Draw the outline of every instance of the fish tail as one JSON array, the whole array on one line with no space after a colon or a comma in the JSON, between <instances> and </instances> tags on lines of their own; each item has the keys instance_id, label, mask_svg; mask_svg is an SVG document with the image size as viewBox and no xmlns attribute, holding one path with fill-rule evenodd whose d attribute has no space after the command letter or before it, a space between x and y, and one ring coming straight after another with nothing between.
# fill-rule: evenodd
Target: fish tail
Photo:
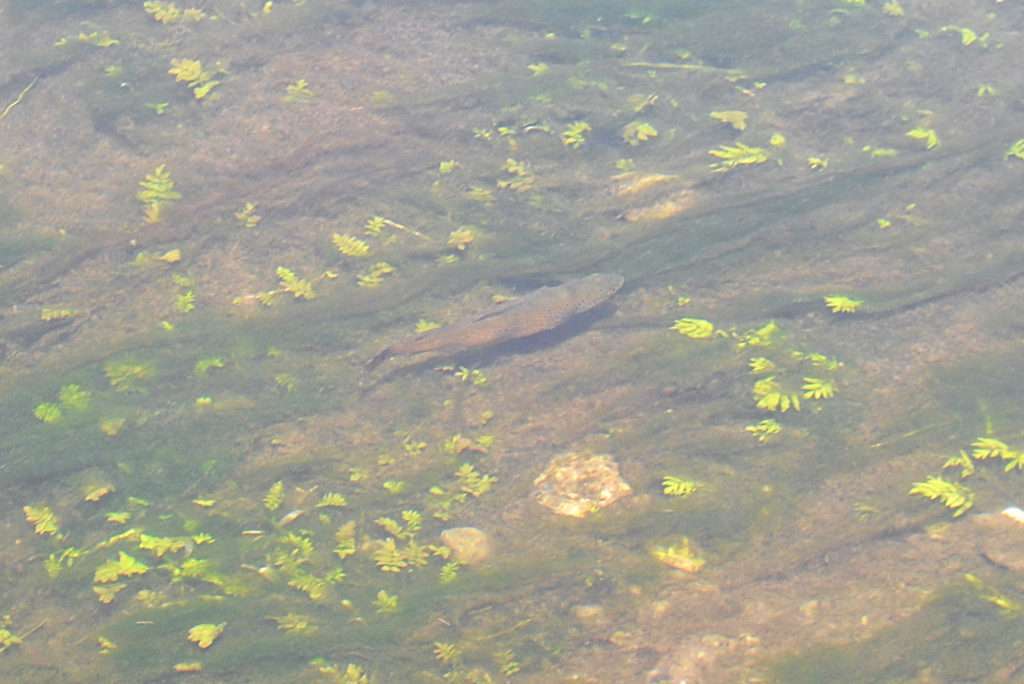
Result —
<instances>
[{"instance_id":1,"label":"fish tail","mask_svg":"<svg viewBox=\"0 0 1024 684\"><path fill-rule=\"evenodd\" d=\"M370 359L365 366L367 370L372 370L381 363L392 356L393 352L390 346L384 348Z\"/></svg>"}]
</instances>

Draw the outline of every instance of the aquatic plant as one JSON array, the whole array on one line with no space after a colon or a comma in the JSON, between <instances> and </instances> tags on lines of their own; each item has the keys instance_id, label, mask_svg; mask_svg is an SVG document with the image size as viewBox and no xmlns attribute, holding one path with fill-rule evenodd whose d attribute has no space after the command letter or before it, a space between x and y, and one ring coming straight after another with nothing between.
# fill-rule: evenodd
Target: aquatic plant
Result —
<instances>
[{"instance_id":1,"label":"aquatic plant","mask_svg":"<svg viewBox=\"0 0 1024 684\"><path fill-rule=\"evenodd\" d=\"M545 63L534 63L527 65L527 67L531 73L531 75L535 77L544 75L548 73L550 69L549 65Z\"/></svg>"},{"instance_id":2,"label":"aquatic plant","mask_svg":"<svg viewBox=\"0 0 1024 684\"><path fill-rule=\"evenodd\" d=\"M455 171L460 165L456 160L445 160L438 163L438 171L439 175L448 175Z\"/></svg>"},{"instance_id":3,"label":"aquatic plant","mask_svg":"<svg viewBox=\"0 0 1024 684\"><path fill-rule=\"evenodd\" d=\"M264 506L268 511L276 511L280 506L284 499L284 482L279 480L272 485L262 499Z\"/></svg>"},{"instance_id":4,"label":"aquatic plant","mask_svg":"<svg viewBox=\"0 0 1024 684\"><path fill-rule=\"evenodd\" d=\"M380 261L376 263L363 273L357 276L357 284L361 287L365 287L369 288L378 287L383 281L384 276L389 275L395 271L394 267L387 262Z\"/></svg>"},{"instance_id":5,"label":"aquatic plant","mask_svg":"<svg viewBox=\"0 0 1024 684\"><path fill-rule=\"evenodd\" d=\"M216 86L220 85L220 81L214 79L215 71L204 70L199 60L185 59L172 59L168 74L175 76L176 82L183 82L192 90L194 97L198 100L206 98Z\"/></svg>"},{"instance_id":6,"label":"aquatic plant","mask_svg":"<svg viewBox=\"0 0 1024 684\"><path fill-rule=\"evenodd\" d=\"M108 362L104 367L105 374L112 388L119 392L136 390L138 383L150 377L154 370L149 364L135 363L128 361Z\"/></svg>"},{"instance_id":7,"label":"aquatic plant","mask_svg":"<svg viewBox=\"0 0 1024 684\"><path fill-rule=\"evenodd\" d=\"M248 228L253 228L261 222L262 218L261 216L255 214L256 206L253 202L246 202L241 210L234 213L234 217L242 223L243 227Z\"/></svg>"},{"instance_id":8,"label":"aquatic plant","mask_svg":"<svg viewBox=\"0 0 1024 684\"><path fill-rule=\"evenodd\" d=\"M813 170L821 170L827 168L828 164L828 159L820 157L808 157L807 159L808 167Z\"/></svg>"},{"instance_id":9,"label":"aquatic plant","mask_svg":"<svg viewBox=\"0 0 1024 684\"><path fill-rule=\"evenodd\" d=\"M733 127L735 130L742 131L746 129L748 115L746 112L737 110L728 110L724 111L713 111L708 115L713 119L725 123Z\"/></svg>"},{"instance_id":10,"label":"aquatic plant","mask_svg":"<svg viewBox=\"0 0 1024 684\"><path fill-rule=\"evenodd\" d=\"M109 437L115 437L120 434L126 422L126 418L112 418L101 420L99 426L102 433Z\"/></svg>"},{"instance_id":11,"label":"aquatic plant","mask_svg":"<svg viewBox=\"0 0 1024 684\"><path fill-rule=\"evenodd\" d=\"M488 475L483 475L478 472L472 464L465 463L456 471L455 476L458 482L459 488L463 491L475 497L478 497L489 491L497 480L496 476Z\"/></svg>"},{"instance_id":12,"label":"aquatic plant","mask_svg":"<svg viewBox=\"0 0 1024 684\"><path fill-rule=\"evenodd\" d=\"M727 171L742 165L749 165L760 164L769 160L764 148L753 147L737 142L735 146L720 145L718 149L710 150L710 155L722 160L711 165L712 170L719 172Z\"/></svg>"},{"instance_id":13,"label":"aquatic plant","mask_svg":"<svg viewBox=\"0 0 1024 684\"><path fill-rule=\"evenodd\" d=\"M223 632L227 623L214 624L206 623L197 625L189 629L187 636L188 640L194 643L201 649L208 649Z\"/></svg>"},{"instance_id":14,"label":"aquatic plant","mask_svg":"<svg viewBox=\"0 0 1024 684\"><path fill-rule=\"evenodd\" d=\"M843 295L824 296L824 304L834 313L854 313L862 306L863 300L853 299Z\"/></svg>"},{"instance_id":15,"label":"aquatic plant","mask_svg":"<svg viewBox=\"0 0 1024 684\"><path fill-rule=\"evenodd\" d=\"M775 376L770 376L754 382L753 393L758 408L771 411L788 412L791 408L797 411L801 410L799 396L796 392L789 392L783 389L779 383L775 380Z\"/></svg>"},{"instance_id":16,"label":"aquatic plant","mask_svg":"<svg viewBox=\"0 0 1024 684\"><path fill-rule=\"evenodd\" d=\"M143 7L147 14L151 15L155 21L166 25L182 22L200 22L206 15L204 11L195 7L180 9L172 2L161 2L152 0L148 0L143 3Z\"/></svg>"},{"instance_id":17,"label":"aquatic plant","mask_svg":"<svg viewBox=\"0 0 1024 684\"><path fill-rule=\"evenodd\" d=\"M284 101L290 103L310 103L316 94L308 88L308 82L304 79L300 79L295 82L287 85Z\"/></svg>"},{"instance_id":18,"label":"aquatic plant","mask_svg":"<svg viewBox=\"0 0 1024 684\"><path fill-rule=\"evenodd\" d=\"M667 546L656 546L650 551L657 560L671 567L691 573L695 573L702 569L706 561L698 555L687 537L683 537L678 543Z\"/></svg>"},{"instance_id":19,"label":"aquatic plant","mask_svg":"<svg viewBox=\"0 0 1024 684\"><path fill-rule=\"evenodd\" d=\"M957 467L961 468L960 477L962 479L969 477L975 473L975 466L969 454L965 450L961 449L958 456L949 458L942 466L943 469Z\"/></svg>"},{"instance_id":20,"label":"aquatic plant","mask_svg":"<svg viewBox=\"0 0 1024 684\"><path fill-rule=\"evenodd\" d=\"M330 507L339 508L347 506L347 501L346 497L339 493L335 492L330 492L323 495L320 500L316 503L315 508L321 508Z\"/></svg>"},{"instance_id":21,"label":"aquatic plant","mask_svg":"<svg viewBox=\"0 0 1024 684\"><path fill-rule=\"evenodd\" d=\"M222 358L216 357L211 357L198 360L195 364L194 369L194 373L199 376L203 376L207 374L208 370L212 368L224 368L225 364Z\"/></svg>"},{"instance_id":22,"label":"aquatic plant","mask_svg":"<svg viewBox=\"0 0 1024 684\"><path fill-rule=\"evenodd\" d=\"M52 424L59 422L63 417L63 413L59 405L49 402L42 402L35 407L34 412L35 417L43 423Z\"/></svg>"},{"instance_id":23,"label":"aquatic plant","mask_svg":"<svg viewBox=\"0 0 1024 684\"><path fill-rule=\"evenodd\" d=\"M585 143L586 139L586 134L592 130L590 124L585 121L576 121L569 124L561 134L561 141L565 146L577 149Z\"/></svg>"},{"instance_id":24,"label":"aquatic plant","mask_svg":"<svg viewBox=\"0 0 1024 684\"><path fill-rule=\"evenodd\" d=\"M533 188L536 179L526 162L518 161L508 157L503 167L506 173L510 174L513 178L499 179L495 182L499 189L508 189L517 192L524 192Z\"/></svg>"},{"instance_id":25,"label":"aquatic plant","mask_svg":"<svg viewBox=\"0 0 1024 684\"><path fill-rule=\"evenodd\" d=\"M696 491L698 487L697 483L693 481L669 475L664 477L662 481L662 490L664 494L669 496L684 497L688 496Z\"/></svg>"},{"instance_id":26,"label":"aquatic plant","mask_svg":"<svg viewBox=\"0 0 1024 684\"><path fill-rule=\"evenodd\" d=\"M370 252L370 247L365 241L350 235L345 234L333 233L331 239L333 244L341 254L351 257L360 257L367 256Z\"/></svg>"},{"instance_id":27,"label":"aquatic plant","mask_svg":"<svg viewBox=\"0 0 1024 684\"><path fill-rule=\"evenodd\" d=\"M803 391L803 398L808 399L824 399L834 397L834 383L830 380L812 377L803 377L804 383L801 388Z\"/></svg>"},{"instance_id":28,"label":"aquatic plant","mask_svg":"<svg viewBox=\"0 0 1024 684\"><path fill-rule=\"evenodd\" d=\"M745 430L753 435L759 442L763 443L781 432L781 425L773 419L766 419L755 424L746 426Z\"/></svg>"},{"instance_id":29,"label":"aquatic plant","mask_svg":"<svg viewBox=\"0 0 1024 684\"><path fill-rule=\"evenodd\" d=\"M1004 160L1013 157L1024 160L1024 137L1014 142L1008 149L1004 155Z\"/></svg>"},{"instance_id":30,"label":"aquatic plant","mask_svg":"<svg viewBox=\"0 0 1024 684\"><path fill-rule=\"evenodd\" d=\"M146 222L151 224L159 222L162 217L162 207L169 203L181 199L181 194L174 190L175 184L166 168L162 163L137 184L142 188L136 194L137 199L144 205Z\"/></svg>"},{"instance_id":31,"label":"aquatic plant","mask_svg":"<svg viewBox=\"0 0 1024 684\"><path fill-rule=\"evenodd\" d=\"M643 121L632 121L623 128L622 135L623 140L630 146L634 146L658 136L658 132L650 123Z\"/></svg>"},{"instance_id":32,"label":"aquatic plant","mask_svg":"<svg viewBox=\"0 0 1024 684\"><path fill-rule=\"evenodd\" d=\"M940 477L930 476L923 482L916 482L909 491L910 495L922 496L931 500L938 500L945 506L954 510L953 516L958 517L962 515L973 506L975 496L973 491L961 484L947 481Z\"/></svg>"},{"instance_id":33,"label":"aquatic plant","mask_svg":"<svg viewBox=\"0 0 1024 684\"><path fill-rule=\"evenodd\" d=\"M675 321L671 329L676 331L682 335L694 339L707 339L713 336L715 330L712 323L704 319L688 318L682 318Z\"/></svg>"},{"instance_id":34,"label":"aquatic plant","mask_svg":"<svg viewBox=\"0 0 1024 684\"><path fill-rule=\"evenodd\" d=\"M109 484L98 484L87 487L82 499L87 502L97 502L109 494L116 491L116 486Z\"/></svg>"},{"instance_id":35,"label":"aquatic plant","mask_svg":"<svg viewBox=\"0 0 1024 684\"><path fill-rule=\"evenodd\" d=\"M94 572L94 582L98 584L111 583L122 577L129 577L144 574L149 571L149 566L123 551L119 551L117 560L111 559L102 564Z\"/></svg>"},{"instance_id":36,"label":"aquatic plant","mask_svg":"<svg viewBox=\"0 0 1024 684\"><path fill-rule=\"evenodd\" d=\"M284 632L291 633L309 634L317 632L318 628L313 622L311 616L289 612L281 616L267 616L267 619L271 620L276 623L278 629Z\"/></svg>"},{"instance_id":37,"label":"aquatic plant","mask_svg":"<svg viewBox=\"0 0 1024 684\"><path fill-rule=\"evenodd\" d=\"M775 371L777 367L771 360L765 357L754 357L749 360L748 365L752 374L759 374Z\"/></svg>"},{"instance_id":38,"label":"aquatic plant","mask_svg":"<svg viewBox=\"0 0 1024 684\"><path fill-rule=\"evenodd\" d=\"M904 16L904 10L901 4L895 0L891 0L884 3L882 7L883 13L889 16L896 17L900 17Z\"/></svg>"},{"instance_id":39,"label":"aquatic plant","mask_svg":"<svg viewBox=\"0 0 1024 684\"><path fill-rule=\"evenodd\" d=\"M459 562L454 560L448 562L443 565L439 572L439 581L443 584L447 584L455 581L458 577L458 570L460 566Z\"/></svg>"},{"instance_id":40,"label":"aquatic plant","mask_svg":"<svg viewBox=\"0 0 1024 684\"><path fill-rule=\"evenodd\" d=\"M948 25L940 28L940 32L945 33L951 32L959 34L961 45L966 47L978 42L981 46L986 47L989 36L989 33L985 33L980 36L972 29L965 27L960 27L952 25Z\"/></svg>"},{"instance_id":41,"label":"aquatic plant","mask_svg":"<svg viewBox=\"0 0 1024 684\"><path fill-rule=\"evenodd\" d=\"M398 608L398 597L395 595L391 595L382 589L377 594L373 604L376 610L380 614L387 614L397 612Z\"/></svg>"},{"instance_id":42,"label":"aquatic plant","mask_svg":"<svg viewBox=\"0 0 1024 684\"><path fill-rule=\"evenodd\" d=\"M934 129L919 127L911 130L906 133L906 136L913 139L924 140L925 142L926 149L930 150L940 145L937 134Z\"/></svg>"},{"instance_id":43,"label":"aquatic plant","mask_svg":"<svg viewBox=\"0 0 1024 684\"><path fill-rule=\"evenodd\" d=\"M25 505L23 509L27 523L34 525L34 530L37 535L50 536L59 536L59 521L57 517L50 507L46 506L33 506Z\"/></svg>"}]
</instances>

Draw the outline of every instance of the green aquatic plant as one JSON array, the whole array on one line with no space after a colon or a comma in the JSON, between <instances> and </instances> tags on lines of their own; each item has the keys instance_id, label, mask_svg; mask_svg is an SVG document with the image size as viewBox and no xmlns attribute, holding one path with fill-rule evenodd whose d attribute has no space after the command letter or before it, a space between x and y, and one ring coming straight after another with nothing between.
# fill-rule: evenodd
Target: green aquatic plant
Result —
<instances>
[{"instance_id":1,"label":"green aquatic plant","mask_svg":"<svg viewBox=\"0 0 1024 684\"><path fill-rule=\"evenodd\" d=\"M262 216L255 214L256 206L253 202L246 202L241 210L234 213L234 217L246 228L255 228L262 220Z\"/></svg>"},{"instance_id":2,"label":"green aquatic plant","mask_svg":"<svg viewBox=\"0 0 1024 684\"><path fill-rule=\"evenodd\" d=\"M765 357L754 357L749 360L748 365L752 374L760 374L770 372L774 372L777 368L774 362Z\"/></svg>"},{"instance_id":3,"label":"green aquatic plant","mask_svg":"<svg viewBox=\"0 0 1024 684\"><path fill-rule=\"evenodd\" d=\"M180 9L172 2L162 2L151 0L147 0L143 3L143 7L147 14L151 15L155 21L166 25L184 22L191 22L193 23L201 21L206 15L204 11L196 7Z\"/></svg>"},{"instance_id":4,"label":"green aquatic plant","mask_svg":"<svg viewBox=\"0 0 1024 684\"><path fill-rule=\"evenodd\" d=\"M104 372L112 388L119 392L138 390L138 383L149 378L153 373L153 367L147 364L123 361L121 362L108 362L104 367Z\"/></svg>"},{"instance_id":5,"label":"green aquatic plant","mask_svg":"<svg viewBox=\"0 0 1024 684\"><path fill-rule=\"evenodd\" d=\"M1004 155L1004 160L1013 157L1024 160L1024 137L1014 142L1008 149Z\"/></svg>"},{"instance_id":6,"label":"green aquatic plant","mask_svg":"<svg viewBox=\"0 0 1024 684\"><path fill-rule=\"evenodd\" d=\"M863 302L862 300L853 299L843 295L825 296L824 299L825 305L834 313L854 313L862 306Z\"/></svg>"},{"instance_id":7,"label":"green aquatic plant","mask_svg":"<svg viewBox=\"0 0 1024 684\"><path fill-rule=\"evenodd\" d=\"M975 466L970 456L965 450L961 449L958 456L949 458L942 466L943 469L958 467L961 469L960 478L965 479L975 473Z\"/></svg>"},{"instance_id":8,"label":"green aquatic plant","mask_svg":"<svg viewBox=\"0 0 1024 684\"><path fill-rule=\"evenodd\" d=\"M534 63L526 65L531 73L532 76L540 76L544 75L548 73L550 69L549 65L545 63Z\"/></svg>"},{"instance_id":9,"label":"green aquatic plant","mask_svg":"<svg viewBox=\"0 0 1024 684\"><path fill-rule=\"evenodd\" d=\"M447 584L455 581L458 577L458 571L460 566L459 562L454 560L448 562L443 565L439 572L439 581L443 584Z\"/></svg>"},{"instance_id":10,"label":"green aquatic plant","mask_svg":"<svg viewBox=\"0 0 1024 684\"><path fill-rule=\"evenodd\" d=\"M144 574L149 571L149 566L123 551L119 551L118 558L106 561L95 570L94 577L94 582L98 584L111 583L122 577L129 577Z\"/></svg>"},{"instance_id":11,"label":"green aquatic plant","mask_svg":"<svg viewBox=\"0 0 1024 684\"><path fill-rule=\"evenodd\" d=\"M667 546L654 546L651 553L657 560L671 567L690 573L695 573L702 569L706 562L696 551L687 537L683 537L678 543Z\"/></svg>"},{"instance_id":12,"label":"green aquatic plant","mask_svg":"<svg viewBox=\"0 0 1024 684\"><path fill-rule=\"evenodd\" d=\"M965 27L961 27L950 25L940 27L940 32L944 33L951 32L959 34L961 45L967 47L977 42L984 47L987 43L989 37L989 33L985 33L980 36L972 29Z\"/></svg>"},{"instance_id":13,"label":"green aquatic plant","mask_svg":"<svg viewBox=\"0 0 1024 684\"><path fill-rule=\"evenodd\" d=\"M713 111L708 115L713 119L729 125L736 130L741 131L745 130L747 126L747 121L748 115L745 111L731 110L724 111Z\"/></svg>"},{"instance_id":14,"label":"green aquatic plant","mask_svg":"<svg viewBox=\"0 0 1024 684\"><path fill-rule=\"evenodd\" d=\"M457 663L462 658L462 650L456 644L440 642L434 642L434 647L433 651L435 659L442 663L447 664Z\"/></svg>"},{"instance_id":15,"label":"green aquatic plant","mask_svg":"<svg viewBox=\"0 0 1024 684\"><path fill-rule=\"evenodd\" d=\"M456 471L455 476L458 482L459 487L462 491L475 497L479 497L488 492L496 482L497 478L491 475L483 475L478 472L472 464L465 463Z\"/></svg>"},{"instance_id":16,"label":"green aquatic plant","mask_svg":"<svg viewBox=\"0 0 1024 684\"><path fill-rule=\"evenodd\" d=\"M628 124L623 128L622 135L623 140L630 146L634 146L658 136L658 132L650 123L643 121L635 121Z\"/></svg>"},{"instance_id":17,"label":"green aquatic plant","mask_svg":"<svg viewBox=\"0 0 1024 684\"><path fill-rule=\"evenodd\" d=\"M202 649L206 649L210 647L223 632L227 623L213 624L197 624L188 630L187 639L195 644Z\"/></svg>"},{"instance_id":18,"label":"green aquatic plant","mask_svg":"<svg viewBox=\"0 0 1024 684\"><path fill-rule=\"evenodd\" d=\"M561 141L565 146L577 149L583 145L586 141L586 134L592 130L590 124L585 121L576 121L569 124L561 134Z\"/></svg>"},{"instance_id":19,"label":"green aquatic plant","mask_svg":"<svg viewBox=\"0 0 1024 684\"><path fill-rule=\"evenodd\" d=\"M926 149L930 150L940 145L937 134L934 129L919 127L911 130L906 133L906 136L910 138L925 141Z\"/></svg>"},{"instance_id":20,"label":"green aquatic plant","mask_svg":"<svg viewBox=\"0 0 1024 684\"><path fill-rule=\"evenodd\" d=\"M86 410L89 406L91 398L91 393L80 386L76 384L69 384L61 387L58 393L58 398L61 404L65 407L73 410L82 411Z\"/></svg>"},{"instance_id":21,"label":"green aquatic plant","mask_svg":"<svg viewBox=\"0 0 1024 684\"><path fill-rule=\"evenodd\" d=\"M276 623L278 629L284 632L290 633L311 634L316 632L319 628L314 624L311 616L293 613L290 612L281 616L267 616L268 619Z\"/></svg>"},{"instance_id":22,"label":"green aquatic plant","mask_svg":"<svg viewBox=\"0 0 1024 684\"><path fill-rule=\"evenodd\" d=\"M719 172L727 171L743 165L752 165L764 163L768 160L767 154L763 148L748 146L738 141L735 146L720 145L718 149L710 150L708 154L722 160L711 165L712 170Z\"/></svg>"},{"instance_id":23,"label":"green aquatic plant","mask_svg":"<svg viewBox=\"0 0 1024 684\"><path fill-rule=\"evenodd\" d=\"M808 399L825 399L834 397L834 383L830 380L812 377L804 377L801 389L803 390L803 398Z\"/></svg>"},{"instance_id":24,"label":"green aquatic plant","mask_svg":"<svg viewBox=\"0 0 1024 684\"><path fill-rule=\"evenodd\" d=\"M746 426L745 430L753 435L759 442L763 443L781 432L781 425L773 419L768 419L760 421L756 424Z\"/></svg>"},{"instance_id":25,"label":"green aquatic plant","mask_svg":"<svg viewBox=\"0 0 1024 684\"><path fill-rule=\"evenodd\" d=\"M176 82L184 82L192 91L195 98L201 100L207 97L216 86L220 85L220 81L214 79L216 71L204 70L199 60L185 59L172 59L168 74L175 76Z\"/></svg>"},{"instance_id":26,"label":"green aquatic plant","mask_svg":"<svg viewBox=\"0 0 1024 684\"><path fill-rule=\"evenodd\" d=\"M330 492L323 495L314 507L321 508L330 507L339 508L347 506L347 499L342 494L334 492Z\"/></svg>"},{"instance_id":27,"label":"green aquatic plant","mask_svg":"<svg viewBox=\"0 0 1024 684\"><path fill-rule=\"evenodd\" d=\"M946 507L954 510L953 517L959 517L969 510L973 505L975 496L973 491L961 484L947 481L940 477L930 476L923 482L914 483L908 494L922 496L931 500L938 500Z\"/></svg>"},{"instance_id":28,"label":"green aquatic plant","mask_svg":"<svg viewBox=\"0 0 1024 684\"><path fill-rule=\"evenodd\" d=\"M391 595L382 589L377 594L373 604L377 612L381 614L387 614L397 612L398 608L398 597L395 595Z\"/></svg>"},{"instance_id":29,"label":"green aquatic plant","mask_svg":"<svg viewBox=\"0 0 1024 684\"><path fill-rule=\"evenodd\" d=\"M1024 607L1020 602L1013 599L993 587L992 587L976 576L971 573L965 573L964 579L972 588L981 599L997 607L1004 617L1014 617L1018 615Z\"/></svg>"},{"instance_id":30,"label":"green aquatic plant","mask_svg":"<svg viewBox=\"0 0 1024 684\"><path fill-rule=\"evenodd\" d=\"M300 79L295 82L287 85L286 90L286 94L283 98L285 102L292 103L309 103L315 97L315 93L309 89L309 83L304 79Z\"/></svg>"},{"instance_id":31,"label":"green aquatic plant","mask_svg":"<svg viewBox=\"0 0 1024 684\"><path fill-rule=\"evenodd\" d=\"M896 17L900 17L904 16L904 10L901 4L895 0L890 0L889 2L885 2L882 7L883 13L889 16Z\"/></svg>"},{"instance_id":32,"label":"green aquatic plant","mask_svg":"<svg viewBox=\"0 0 1024 684\"><path fill-rule=\"evenodd\" d=\"M63 413L59 405L51 402L44 402L37 405L34 410L34 416L43 423L52 424L62 421Z\"/></svg>"},{"instance_id":33,"label":"green aquatic plant","mask_svg":"<svg viewBox=\"0 0 1024 684\"><path fill-rule=\"evenodd\" d=\"M779 383L775 380L775 376L770 376L754 382L753 393L757 407L763 410L785 412L791 410L800 411L799 395L795 392L789 392L783 389Z\"/></svg>"},{"instance_id":34,"label":"green aquatic plant","mask_svg":"<svg viewBox=\"0 0 1024 684\"><path fill-rule=\"evenodd\" d=\"M684 497L694 493L698 488L698 484L693 481L669 475L664 477L662 481L662 490L664 494L669 496Z\"/></svg>"},{"instance_id":35,"label":"green aquatic plant","mask_svg":"<svg viewBox=\"0 0 1024 684\"><path fill-rule=\"evenodd\" d=\"M369 255L370 251L369 243L353 236L345 234L333 233L331 239L333 244L341 254L351 257L361 257Z\"/></svg>"},{"instance_id":36,"label":"green aquatic plant","mask_svg":"<svg viewBox=\"0 0 1024 684\"><path fill-rule=\"evenodd\" d=\"M511 190L515 192L524 192L533 188L536 180L535 176L526 162L518 161L508 158L504 166L505 172L511 175L511 178L504 178L496 180L496 184L499 189L504 189Z\"/></svg>"},{"instance_id":37,"label":"green aquatic plant","mask_svg":"<svg viewBox=\"0 0 1024 684\"><path fill-rule=\"evenodd\" d=\"M34 525L34 530L37 535L48 536L59 536L59 521L57 517L50 507L46 506L31 506L27 505L22 507L27 523Z\"/></svg>"},{"instance_id":38,"label":"green aquatic plant","mask_svg":"<svg viewBox=\"0 0 1024 684\"><path fill-rule=\"evenodd\" d=\"M181 194L174 189L175 185L166 166L162 164L157 167L142 180L138 184L141 188L136 194L137 199L143 204L145 221L150 224L161 222L163 208L171 202L181 199Z\"/></svg>"},{"instance_id":39,"label":"green aquatic plant","mask_svg":"<svg viewBox=\"0 0 1024 684\"><path fill-rule=\"evenodd\" d=\"M707 339L713 336L715 332L714 325L709 321L703 319L689 318L682 318L675 321L671 329L684 336L694 339Z\"/></svg>"},{"instance_id":40,"label":"green aquatic plant","mask_svg":"<svg viewBox=\"0 0 1024 684\"><path fill-rule=\"evenodd\" d=\"M272 512L278 510L284 499L284 482L279 480L272 485L262 499L264 506L267 510Z\"/></svg>"},{"instance_id":41,"label":"green aquatic plant","mask_svg":"<svg viewBox=\"0 0 1024 684\"><path fill-rule=\"evenodd\" d=\"M828 167L828 159L821 157L812 157L807 157L807 163L809 168L813 170L822 170Z\"/></svg>"},{"instance_id":42,"label":"green aquatic plant","mask_svg":"<svg viewBox=\"0 0 1024 684\"><path fill-rule=\"evenodd\" d=\"M377 287L382 283L385 276L392 274L395 270L393 266L387 262L382 262L376 263L363 273L357 276L357 284L361 287L372 288Z\"/></svg>"},{"instance_id":43,"label":"green aquatic plant","mask_svg":"<svg viewBox=\"0 0 1024 684\"><path fill-rule=\"evenodd\" d=\"M297 277L293 271L284 267L278 267L276 271L281 289L285 292L291 293L296 299L312 299L316 297L312 287L312 283L308 280Z\"/></svg>"},{"instance_id":44,"label":"green aquatic plant","mask_svg":"<svg viewBox=\"0 0 1024 684\"><path fill-rule=\"evenodd\" d=\"M196 362L194 368L194 373L198 376L205 376L211 368L224 368L225 364L222 358L216 357L211 357L209 358L201 359Z\"/></svg>"}]
</instances>

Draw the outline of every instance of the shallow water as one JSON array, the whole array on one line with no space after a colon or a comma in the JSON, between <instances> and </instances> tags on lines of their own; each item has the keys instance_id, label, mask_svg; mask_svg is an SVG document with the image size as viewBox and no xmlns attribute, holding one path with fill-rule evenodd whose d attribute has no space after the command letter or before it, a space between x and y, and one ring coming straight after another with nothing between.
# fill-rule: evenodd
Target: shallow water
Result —
<instances>
[{"instance_id":1,"label":"shallow water","mask_svg":"<svg viewBox=\"0 0 1024 684\"><path fill-rule=\"evenodd\" d=\"M154 681L199 666L198 681L746 681L1015 681L1021 564L1012 521L989 516L1018 501L1022 417L1020 181L1017 45L1023 10L1008 3L346 2L205 3L186 16L165 5L107 2L0 5L0 405L3 577L0 669L10 681ZM605 306L539 338L364 371L374 352L430 323L445 324L517 295L593 272L623 273L627 285ZM611 454L633 494L581 520L557 515L533 498L534 480L558 453ZM467 525L488 533L493 554L483 565L458 565L447 554L439 533ZM936 476L970 490L964 512L907 492ZM693 573L665 561L686 545L705 562Z\"/></svg>"}]
</instances>

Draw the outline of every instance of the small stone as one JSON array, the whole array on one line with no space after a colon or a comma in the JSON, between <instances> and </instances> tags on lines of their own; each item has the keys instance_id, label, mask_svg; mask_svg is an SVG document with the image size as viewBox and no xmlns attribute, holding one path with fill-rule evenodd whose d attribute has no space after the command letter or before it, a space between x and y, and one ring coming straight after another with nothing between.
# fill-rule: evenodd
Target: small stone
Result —
<instances>
[{"instance_id":1,"label":"small stone","mask_svg":"<svg viewBox=\"0 0 1024 684\"><path fill-rule=\"evenodd\" d=\"M462 564L471 566L482 563L488 559L492 552L492 547L490 537L480 529L472 527L447 528L440 535L442 542L451 549L455 560Z\"/></svg>"},{"instance_id":2,"label":"small stone","mask_svg":"<svg viewBox=\"0 0 1024 684\"><path fill-rule=\"evenodd\" d=\"M631 488L620 476L618 466L610 455L586 455L568 451L553 458L544 472L535 479L534 498L542 505L560 515L582 518L597 510L611 505L632 492Z\"/></svg>"}]
</instances>

